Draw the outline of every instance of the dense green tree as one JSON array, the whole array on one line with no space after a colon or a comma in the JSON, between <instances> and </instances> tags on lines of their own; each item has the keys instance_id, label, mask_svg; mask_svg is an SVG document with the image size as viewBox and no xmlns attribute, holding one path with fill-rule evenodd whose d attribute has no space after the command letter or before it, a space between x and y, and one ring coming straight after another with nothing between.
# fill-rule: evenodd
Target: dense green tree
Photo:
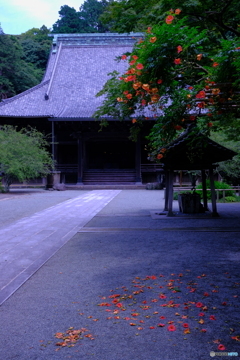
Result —
<instances>
[{"instance_id":1,"label":"dense green tree","mask_svg":"<svg viewBox=\"0 0 240 360\"><path fill-rule=\"evenodd\" d=\"M221 35L224 38L235 36L240 36L239 26L240 18L240 5L238 0L220 0L216 1L212 0L185 0L181 1L177 0L169 1L171 0L161 0L161 8L163 12L167 11L172 8L180 8L182 11L180 15L180 19L182 16L187 17L189 25L198 26L201 28L205 28L216 33Z\"/></svg>"},{"instance_id":2,"label":"dense green tree","mask_svg":"<svg viewBox=\"0 0 240 360\"><path fill-rule=\"evenodd\" d=\"M24 61L22 48L18 40L15 36L11 36L3 34L0 37L0 99L8 98L25 90L37 84L38 82L38 78L33 65Z\"/></svg>"},{"instance_id":3,"label":"dense green tree","mask_svg":"<svg viewBox=\"0 0 240 360\"><path fill-rule=\"evenodd\" d=\"M22 46L23 52L23 60L30 63L34 64L37 68L45 68L48 55L42 45L30 38L26 38L20 42Z\"/></svg>"},{"instance_id":4,"label":"dense green tree","mask_svg":"<svg viewBox=\"0 0 240 360\"><path fill-rule=\"evenodd\" d=\"M65 6L61 6L59 13L60 19L57 20L55 24L53 24L52 31L52 33L83 33L85 28L85 21L81 19L80 18L80 13L73 8L68 6L69 5L63 5Z\"/></svg>"},{"instance_id":5,"label":"dense green tree","mask_svg":"<svg viewBox=\"0 0 240 360\"><path fill-rule=\"evenodd\" d=\"M165 16L165 12L171 9L181 9L183 15L180 14L180 19L182 16L187 17L188 23L190 25L208 29L215 32L220 32L223 37L230 36L233 34L239 35L240 12L240 5L238 0L220 0L216 1L210 0L149 0L125 0L119 1L115 0L110 2L102 16L102 21L111 26L111 31L123 32L138 31L143 31L146 27L162 23L161 22Z\"/></svg>"},{"instance_id":6,"label":"dense green tree","mask_svg":"<svg viewBox=\"0 0 240 360\"><path fill-rule=\"evenodd\" d=\"M23 54L22 58L25 62L30 63L34 65L36 69L43 70L39 72L42 75L46 68L47 63L49 55L50 48L52 43L52 39L48 35L51 31L44 25L40 28L33 28L22 34L18 37L20 44L22 47Z\"/></svg>"},{"instance_id":7,"label":"dense green tree","mask_svg":"<svg viewBox=\"0 0 240 360\"><path fill-rule=\"evenodd\" d=\"M120 1L114 0L115 1L110 1L104 12L101 16L102 23L109 25L111 31L120 32L143 31L148 26L158 23L158 17L163 15L161 11L156 17L155 11L155 7L159 2L159 0L124 0Z\"/></svg>"},{"instance_id":8,"label":"dense green tree","mask_svg":"<svg viewBox=\"0 0 240 360\"><path fill-rule=\"evenodd\" d=\"M1 22L0 24L0 35L4 35L4 32L1 26Z\"/></svg>"},{"instance_id":9,"label":"dense green tree","mask_svg":"<svg viewBox=\"0 0 240 360\"><path fill-rule=\"evenodd\" d=\"M104 25L100 19L101 14L103 13L108 4L108 0L100 0L102 1L94 0L85 0L78 12L73 8L72 8L67 5L62 6L59 12L60 19L53 25L52 33L85 33L104 32L108 30L109 28L107 24Z\"/></svg>"},{"instance_id":10,"label":"dense green tree","mask_svg":"<svg viewBox=\"0 0 240 360\"><path fill-rule=\"evenodd\" d=\"M48 144L43 134L32 128L26 129L22 129L19 131L14 127L6 125L0 127L0 172L5 191L9 191L9 187L14 180L22 181L48 174L53 166L52 158L47 149Z\"/></svg>"},{"instance_id":11,"label":"dense green tree","mask_svg":"<svg viewBox=\"0 0 240 360\"><path fill-rule=\"evenodd\" d=\"M6 98L14 94L14 87L11 81L9 78L13 70L16 65L16 57L15 53L16 51L13 43L11 39L6 35L1 33L0 38L0 99Z\"/></svg>"},{"instance_id":12,"label":"dense green tree","mask_svg":"<svg viewBox=\"0 0 240 360\"><path fill-rule=\"evenodd\" d=\"M101 15L104 11L108 5L108 1L106 0L100 0L102 1L94 0L85 0L83 4L80 8L80 19L84 21L85 22L86 30L85 32L98 32L102 33L108 31L109 29L108 23L104 25L100 19Z\"/></svg>"}]
</instances>

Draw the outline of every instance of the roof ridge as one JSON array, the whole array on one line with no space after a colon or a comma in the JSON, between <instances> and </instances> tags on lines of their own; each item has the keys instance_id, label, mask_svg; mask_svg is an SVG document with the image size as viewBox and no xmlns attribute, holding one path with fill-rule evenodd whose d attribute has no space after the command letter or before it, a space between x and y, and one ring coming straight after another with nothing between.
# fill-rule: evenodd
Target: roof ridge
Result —
<instances>
[{"instance_id":1,"label":"roof ridge","mask_svg":"<svg viewBox=\"0 0 240 360\"><path fill-rule=\"evenodd\" d=\"M20 98L28 94L45 85L51 80L49 79L36 85L35 86L28 89L23 92L12 97L8 99L4 99L1 103L0 101L0 107L10 103L10 102L15 101L15 100Z\"/></svg>"},{"instance_id":2,"label":"roof ridge","mask_svg":"<svg viewBox=\"0 0 240 360\"><path fill-rule=\"evenodd\" d=\"M132 37L141 36L145 33L143 32L136 32L122 33L112 32L108 32L100 33L97 32L93 33L58 33L50 34L47 36L52 37L55 39L59 37L66 38L72 37L73 38L79 37L84 38L84 37L88 38L93 37L103 37L101 38L108 37L106 38L113 37Z\"/></svg>"},{"instance_id":3,"label":"roof ridge","mask_svg":"<svg viewBox=\"0 0 240 360\"><path fill-rule=\"evenodd\" d=\"M65 49L72 48L70 49L77 48L95 48L99 47L104 48L123 48L125 47L129 48L131 46L128 44L114 44L114 47L113 44L73 44L69 45L65 44L62 43L62 48Z\"/></svg>"},{"instance_id":4,"label":"roof ridge","mask_svg":"<svg viewBox=\"0 0 240 360\"><path fill-rule=\"evenodd\" d=\"M45 100L48 100L53 81L55 76L56 70L58 63L61 52L62 47L62 43L60 43L60 45L58 49L57 56L54 63L51 75L49 81L48 89L47 90L45 94Z\"/></svg>"},{"instance_id":5,"label":"roof ridge","mask_svg":"<svg viewBox=\"0 0 240 360\"><path fill-rule=\"evenodd\" d=\"M82 45L91 46L101 46L110 45L108 46L114 45L114 47L116 43L120 44L133 45L138 38L142 38L145 34L139 32L135 33L131 32L132 33L91 33L69 34L50 34L50 36L53 36L53 44L57 44L61 43L66 46L77 45L84 46Z\"/></svg>"}]
</instances>

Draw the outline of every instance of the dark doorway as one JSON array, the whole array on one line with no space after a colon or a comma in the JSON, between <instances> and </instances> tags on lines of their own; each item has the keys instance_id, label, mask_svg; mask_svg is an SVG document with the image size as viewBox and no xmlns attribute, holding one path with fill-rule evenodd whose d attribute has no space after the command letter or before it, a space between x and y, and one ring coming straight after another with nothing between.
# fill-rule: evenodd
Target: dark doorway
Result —
<instances>
[{"instance_id":1,"label":"dark doorway","mask_svg":"<svg viewBox=\"0 0 240 360\"><path fill-rule=\"evenodd\" d=\"M57 148L57 160L58 164L77 164L78 158L77 159L78 151L77 144L59 144Z\"/></svg>"},{"instance_id":2,"label":"dark doorway","mask_svg":"<svg viewBox=\"0 0 240 360\"><path fill-rule=\"evenodd\" d=\"M91 141L86 144L87 169L135 169L135 143L128 141Z\"/></svg>"},{"instance_id":3,"label":"dark doorway","mask_svg":"<svg viewBox=\"0 0 240 360\"><path fill-rule=\"evenodd\" d=\"M77 182L77 178L78 148L76 143L74 144L58 144L57 147L56 155L57 159L57 169L61 171L61 181L65 183L69 183L76 184Z\"/></svg>"}]
</instances>

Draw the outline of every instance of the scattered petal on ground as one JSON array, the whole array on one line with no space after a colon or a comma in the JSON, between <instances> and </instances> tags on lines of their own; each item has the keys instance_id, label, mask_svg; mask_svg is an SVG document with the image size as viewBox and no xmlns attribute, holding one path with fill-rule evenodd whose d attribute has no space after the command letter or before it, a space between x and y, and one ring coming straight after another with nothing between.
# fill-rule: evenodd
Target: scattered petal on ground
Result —
<instances>
[{"instance_id":1,"label":"scattered petal on ground","mask_svg":"<svg viewBox=\"0 0 240 360\"><path fill-rule=\"evenodd\" d=\"M224 297L224 287L222 290L217 284L217 280L213 283L208 283L213 276L204 274L197 276L198 284L194 279L190 279L191 275L190 270L186 270L186 273L182 272L174 278L174 273L169 277L166 275L150 275L142 278L139 276L134 278L129 286L120 286L113 290L109 291L115 294L107 295L99 295L101 299L111 299L111 303L105 302L97 304L97 311L107 311L106 320L111 320L115 324L123 324L127 321L130 326L140 331L137 335L145 334L147 330L162 331L181 333L182 335L191 334L183 339L185 340L189 339L197 333L214 334L219 330L219 339L210 341L219 345L217 350L226 350L226 345L229 341L233 344L240 341L240 335L231 336L237 327L236 323L231 325L230 321L234 322L234 313L239 307L236 294L236 288L239 288L240 283L228 284L233 293L231 302L223 301L219 296L220 289L223 297L228 301L229 295ZM77 330L70 328L66 333L58 332L54 336L60 340L56 345L60 347L73 346L82 336L93 340L94 338L90 333L82 334L89 331L84 328ZM225 312L226 305L234 307L233 316L230 320ZM85 315L86 319L96 322L100 317L96 315ZM224 327L215 329L218 320L225 323ZM212 292L212 287L219 290ZM159 323L159 319L165 321ZM103 307L107 307L107 309L100 309ZM123 292L119 292L120 287ZM163 289L160 293L158 289ZM176 315L181 320L177 320ZM183 321L188 318L187 322ZM200 325L204 324L204 328ZM82 311L80 314L84 315Z\"/></svg>"}]
</instances>

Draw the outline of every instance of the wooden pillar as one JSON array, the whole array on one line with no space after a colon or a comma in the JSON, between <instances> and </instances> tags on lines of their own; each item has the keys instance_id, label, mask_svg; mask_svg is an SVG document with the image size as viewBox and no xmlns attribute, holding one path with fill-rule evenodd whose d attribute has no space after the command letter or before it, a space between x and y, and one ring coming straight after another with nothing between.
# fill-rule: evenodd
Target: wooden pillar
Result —
<instances>
[{"instance_id":1,"label":"wooden pillar","mask_svg":"<svg viewBox=\"0 0 240 360\"><path fill-rule=\"evenodd\" d=\"M78 162L77 179L77 184L81 185L82 183L83 185L83 143L82 136L79 136L78 139Z\"/></svg>"},{"instance_id":2,"label":"wooden pillar","mask_svg":"<svg viewBox=\"0 0 240 360\"><path fill-rule=\"evenodd\" d=\"M169 189L168 194L169 192L168 199L168 211L167 216L169 217L174 216L172 208L173 206L173 182L174 172L171 168L171 170L169 170Z\"/></svg>"},{"instance_id":3,"label":"wooden pillar","mask_svg":"<svg viewBox=\"0 0 240 360\"><path fill-rule=\"evenodd\" d=\"M214 182L213 171L212 165L209 170L210 180L211 195L212 205L212 215L213 217L217 217L220 215L217 213L216 198Z\"/></svg>"},{"instance_id":4,"label":"wooden pillar","mask_svg":"<svg viewBox=\"0 0 240 360\"><path fill-rule=\"evenodd\" d=\"M56 160L55 155L55 130L54 121L52 121L52 158L54 162Z\"/></svg>"},{"instance_id":5,"label":"wooden pillar","mask_svg":"<svg viewBox=\"0 0 240 360\"><path fill-rule=\"evenodd\" d=\"M136 184L142 184L141 169L141 140L140 136L138 136L136 144L135 157L135 161L136 179Z\"/></svg>"},{"instance_id":6,"label":"wooden pillar","mask_svg":"<svg viewBox=\"0 0 240 360\"><path fill-rule=\"evenodd\" d=\"M203 206L205 211L208 211L207 193L206 186L206 174L204 169L201 170L202 182L202 186L203 202Z\"/></svg>"},{"instance_id":7,"label":"wooden pillar","mask_svg":"<svg viewBox=\"0 0 240 360\"><path fill-rule=\"evenodd\" d=\"M180 187L182 187L182 182L183 174L182 170L180 170Z\"/></svg>"},{"instance_id":8,"label":"wooden pillar","mask_svg":"<svg viewBox=\"0 0 240 360\"><path fill-rule=\"evenodd\" d=\"M168 211L168 207L169 191L169 174L168 170L165 170L165 199L164 210L162 211Z\"/></svg>"}]
</instances>

